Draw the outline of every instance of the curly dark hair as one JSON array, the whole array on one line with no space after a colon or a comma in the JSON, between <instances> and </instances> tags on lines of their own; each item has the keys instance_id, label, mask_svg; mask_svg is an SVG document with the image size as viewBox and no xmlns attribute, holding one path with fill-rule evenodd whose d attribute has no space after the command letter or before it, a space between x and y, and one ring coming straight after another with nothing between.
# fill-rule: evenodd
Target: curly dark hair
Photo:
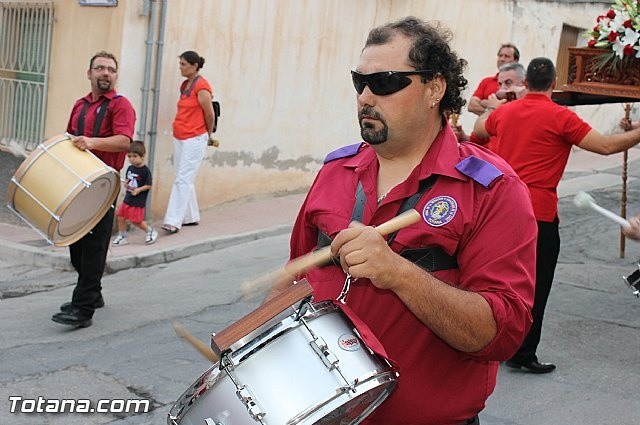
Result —
<instances>
[{"instance_id":1,"label":"curly dark hair","mask_svg":"<svg viewBox=\"0 0 640 425\"><path fill-rule=\"evenodd\" d=\"M413 40L413 45L409 52L409 61L416 70L428 69L434 71L436 75L440 75L446 80L446 91L439 105L439 112L447 114L461 112L461 108L465 105L466 100L462 98L461 93L466 87L468 82L463 73L467 65L467 60L458 57L456 52L452 51L449 45L452 35L451 31L443 27L438 23L430 24L412 16L411 16L371 29L365 44L365 48L371 45L380 45L388 43L395 35L399 33ZM422 77L424 82L428 81L427 77Z\"/></svg>"}]
</instances>

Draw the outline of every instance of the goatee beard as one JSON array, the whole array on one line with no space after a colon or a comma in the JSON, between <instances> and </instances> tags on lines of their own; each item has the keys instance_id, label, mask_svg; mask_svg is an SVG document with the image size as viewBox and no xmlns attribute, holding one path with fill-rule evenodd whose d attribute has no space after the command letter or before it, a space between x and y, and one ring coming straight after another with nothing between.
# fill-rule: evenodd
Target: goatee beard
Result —
<instances>
[{"instance_id":1,"label":"goatee beard","mask_svg":"<svg viewBox=\"0 0 640 425\"><path fill-rule=\"evenodd\" d=\"M102 81L98 81L97 84L98 89L102 91L102 92L106 92L110 90L112 86L111 83L111 82Z\"/></svg>"},{"instance_id":2,"label":"goatee beard","mask_svg":"<svg viewBox=\"0 0 640 425\"><path fill-rule=\"evenodd\" d=\"M378 145L383 143L387 141L388 133L388 127L384 124L382 129L376 131L373 126L369 125L361 126L361 136L363 140L371 145Z\"/></svg>"},{"instance_id":3,"label":"goatee beard","mask_svg":"<svg viewBox=\"0 0 640 425\"><path fill-rule=\"evenodd\" d=\"M361 136L364 141L372 145L378 145L386 142L388 135L388 128L381 115L371 107L364 107L359 111L358 117L361 130ZM377 120L382 124L382 128L380 130L376 130L373 123L363 123L363 118L371 118Z\"/></svg>"}]
</instances>

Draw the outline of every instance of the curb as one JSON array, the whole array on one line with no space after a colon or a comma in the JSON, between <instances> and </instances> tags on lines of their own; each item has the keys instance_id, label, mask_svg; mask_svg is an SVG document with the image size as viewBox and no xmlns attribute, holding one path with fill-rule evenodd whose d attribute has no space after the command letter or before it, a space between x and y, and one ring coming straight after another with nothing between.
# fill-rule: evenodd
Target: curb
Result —
<instances>
[{"instance_id":1,"label":"curb","mask_svg":"<svg viewBox=\"0 0 640 425\"><path fill-rule=\"evenodd\" d=\"M105 273L111 274L124 270L134 268L147 267L158 264L172 262L195 255L265 238L290 233L293 225L280 225L253 231L206 239L193 243L188 243L160 250L146 251L140 254L118 257L107 258ZM47 252L39 248L4 240L0 248L0 257L15 264L38 267L45 266L64 271L73 271L68 253Z\"/></svg>"},{"instance_id":2,"label":"curb","mask_svg":"<svg viewBox=\"0 0 640 425\"><path fill-rule=\"evenodd\" d=\"M5 240L0 247L0 257L15 264L39 267L46 266L66 271L72 269L68 253L63 254L52 252L43 251L42 248L34 247Z\"/></svg>"},{"instance_id":3,"label":"curb","mask_svg":"<svg viewBox=\"0 0 640 425\"><path fill-rule=\"evenodd\" d=\"M120 271L133 268L147 267L158 264L171 262L186 258L191 256L216 250L231 246L292 232L292 225L281 225L268 228L226 236L217 237L206 239L192 243L183 244L161 250L147 251L138 255L133 255L116 258L108 258L105 270L106 273L111 274Z\"/></svg>"}]
</instances>

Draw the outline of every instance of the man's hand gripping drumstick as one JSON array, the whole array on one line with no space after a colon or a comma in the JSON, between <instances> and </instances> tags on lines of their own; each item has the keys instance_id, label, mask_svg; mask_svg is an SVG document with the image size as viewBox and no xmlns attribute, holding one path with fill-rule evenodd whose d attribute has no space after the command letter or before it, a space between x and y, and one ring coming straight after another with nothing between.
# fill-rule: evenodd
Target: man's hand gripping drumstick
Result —
<instances>
[{"instance_id":1,"label":"man's hand gripping drumstick","mask_svg":"<svg viewBox=\"0 0 640 425\"><path fill-rule=\"evenodd\" d=\"M283 267L260 278L253 281L243 283L240 288L245 296L251 295L261 289L267 288L273 291L278 284L290 285L297 276L314 267L316 267L331 260L331 251L329 246L328 246L293 260ZM380 235L385 236L419 221L421 215L416 211L412 209L374 228ZM183 326L176 322L173 323L176 334L180 337L184 339L190 344L202 355L213 363L217 362L218 358L212 349L187 331Z\"/></svg>"},{"instance_id":2,"label":"man's hand gripping drumstick","mask_svg":"<svg viewBox=\"0 0 640 425\"><path fill-rule=\"evenodd\" d=\"M244 295L248 297L263 289L269 289L272 293L268 298L278 291L292 283L299 275L312 268L325 263L331 260L331 248L328 246L303 256L299 257L291 261L283 267L254 280L246 282L241 285L241 290ZM385 236L417 222L420 220L420 215L415 209L411 209L374 228L380 235Z\"/></svg>"}]
</instances>

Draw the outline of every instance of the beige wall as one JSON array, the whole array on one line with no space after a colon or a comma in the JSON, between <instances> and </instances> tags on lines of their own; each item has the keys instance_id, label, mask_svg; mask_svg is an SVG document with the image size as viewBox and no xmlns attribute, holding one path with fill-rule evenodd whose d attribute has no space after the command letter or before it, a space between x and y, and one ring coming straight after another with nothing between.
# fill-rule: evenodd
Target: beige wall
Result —
<instances>
[{"instance_id":1,"label":"beige wall","mask_svg":"<svg viewBox=\"0 0 640 425\"><path fill-rule=\"evenodd\" d=\"M483 77L495 72L496 50L501 43L510 41L519 46L524 64L537 55L556 59L562 23L589 29L607 6L599 2L572 5L522 0L234 0L168 0L159 97L158 123L154 162L153 220L161 220L173 180L171 129L181 79L177 58L184 50L195 50L207 60L201 74L210 81L223 109L217 137L221 142L220 149L210 148L197 177L199 198L202 208L241 197L307 189L323 159L331 149L359 141L354 93L348 73L355 65L370 27L411 14L427 20L438 20L454 31L453 47L469 62L467 99ZM148 17L140 15L143 0L121 0L116 8L80 7L76 0L56 0L56 7L46 131L49 136L63 132L74 100L87 92L86 70L90 56L99 49L111 50L120 60L119 91L129 97L140 112ZM595 115L605 106L584 108L584 117L602 131L612 130L619 117L597 122ZM471 113L462 113L461 122L469 131L476 117Z\"/></svg>"}]
</instances>

